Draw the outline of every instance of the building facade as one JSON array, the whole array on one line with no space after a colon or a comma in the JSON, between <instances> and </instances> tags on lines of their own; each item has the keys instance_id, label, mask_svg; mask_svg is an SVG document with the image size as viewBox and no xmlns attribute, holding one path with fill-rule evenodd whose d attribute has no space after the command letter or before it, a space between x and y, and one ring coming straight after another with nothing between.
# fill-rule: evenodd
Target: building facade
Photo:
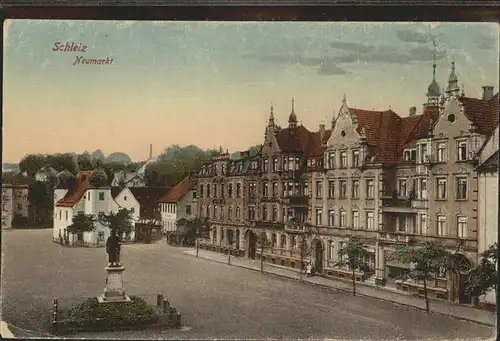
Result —
<instances>
[{"instance_id":1,"label":"building facade","mask_svg":"<svg viewBox=\"0 0 500 341\"><path fill-rule=\"evenodd\" d=\"M23 220L27 221L29 212L28 189L28 185L16 185L2 184L2 198L1 202L2 206L2 229L8 229L12 228L14 221L14 226L16 223L16 219Z\"/></svg>"},{"instance_id":2,"label":"building facade","mask_svg":"<svg viewBox=\"0 0 500 341\"><path fill-rule=\"evenodd\" d=\"M478 191L478 174L479 152L498 125L498 94L493 95L493 87L484 87L481 99L467 97L459 87L454 63L452 63L446 89L441 90L434 76L427 92L427 99L419 115L415 106L410 108L408 116L402 117L391 110L379 111L358 109L348 106L345 96L329 130L322 124L318 131L311 132L299 124L292 105L287 128L281 129L275 122L272 107L261 151L255 156L244 155L238 160L230 160L228 153L218 153L199 173L200 215L209 217L214 229L206 248L222 251L232 250L249 258L260 257L259 237L264 234L269 242L262 255L267 262L300 268L302 260L299 244L302 237L307 236L308 251L305 258L314 264L316 271L326 276L351 276L346 270L338 266L338 252L350 237L359 236L364 240L370 253L364 270L356 274L357 279L381 286L389 286L412 293L422 293L422 282L403 279L410 270L409 265L396 263L388 257L396 244L418 247L428 242L443 246L458 257L464 265L472 266L478 262ZM471 303L464 289L465 274L446 274L443 270L429 286L430 295L435 298L446 299L456 303ZM240 196L234 195L234 186L240 186ZM232 215L237 209L240 215Z\"/></svg>"}]
</instances>

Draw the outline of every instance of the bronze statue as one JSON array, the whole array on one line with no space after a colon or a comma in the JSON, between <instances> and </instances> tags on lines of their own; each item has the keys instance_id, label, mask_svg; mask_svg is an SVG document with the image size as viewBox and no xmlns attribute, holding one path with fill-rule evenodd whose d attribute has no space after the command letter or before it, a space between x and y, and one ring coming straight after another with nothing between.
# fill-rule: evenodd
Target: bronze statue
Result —
<instances>
[{"instance_id":1,"label":"bronze statue","mask_svg":"<svg viewBox=\"0 0 500 341\"><path fill-rule=\"evenodd\" d=\"M120 241L117 235L116 236L116 231L112 230L110 235L107 240L106 245L106 251L108 254L109 265L107 266L113 267L117 267L121 266L119 262L120 248Z\"/></svg>"}]
</instances>

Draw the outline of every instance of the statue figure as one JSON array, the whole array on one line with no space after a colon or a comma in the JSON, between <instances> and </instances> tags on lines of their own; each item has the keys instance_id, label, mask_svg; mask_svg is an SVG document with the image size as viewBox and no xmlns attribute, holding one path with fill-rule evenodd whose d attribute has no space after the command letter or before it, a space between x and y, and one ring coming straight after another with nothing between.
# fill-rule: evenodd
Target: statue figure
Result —
<instances>
[{"instance_id":1,"label":"statue figure","mask_svg":"<svg viewBox=\"0 0 500 341\"><path fill-rule=\"evenodd\" d=\"M106 245L106 251L108 255L109 267L119 267L120 265L119 261L120 249L120 241L117 235L115 230L112 230L110 235L107 240Z\"/></svg>"}]
</instances>

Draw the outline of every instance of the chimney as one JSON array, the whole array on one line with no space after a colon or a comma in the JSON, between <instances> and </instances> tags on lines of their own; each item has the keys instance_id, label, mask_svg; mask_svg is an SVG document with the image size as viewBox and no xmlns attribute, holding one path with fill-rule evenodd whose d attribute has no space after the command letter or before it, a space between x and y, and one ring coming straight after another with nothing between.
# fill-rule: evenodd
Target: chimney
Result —
<instances>
[{"instance_id":1,"label":"chimney","mask_svg":"<svg viewBox=\"0 0 500 341\"><path fill-rule=\"evenodd\" d=\"M416 114L416 108L417 107L414 106L410 107L409 112L409 116L412 117L410 116L415 116Z\"/></svg>"},{"instance_id":2,"label":"chimney","mask_svg":"<svg viewBox=\"0 0 500 341\"><path fill-rule=\"evenodd\" d=\"M325 130L325 124L320 124L319 127L320 139L322 143L323 141Z\"/></svg>"},{"instance_id":3,"label":"chimney","mask_svg":"<svg viewBox=\"0 0 500 341\"><path fill-rule=\"evenodd\" d=\"M482 99L485 100L490 100L493 96L494 87L492 86L483 86L483 94Z\"/></svg>"},{"instance_id":4,"label":"chimney","mask_svg":"<svg viewBox=\"0 0 500 341\"><path fill-rule=\"evenodd\" d=\"M150 144L150 148L149 159L152 159L152 144Z\"/></svg>"}]
</instances>

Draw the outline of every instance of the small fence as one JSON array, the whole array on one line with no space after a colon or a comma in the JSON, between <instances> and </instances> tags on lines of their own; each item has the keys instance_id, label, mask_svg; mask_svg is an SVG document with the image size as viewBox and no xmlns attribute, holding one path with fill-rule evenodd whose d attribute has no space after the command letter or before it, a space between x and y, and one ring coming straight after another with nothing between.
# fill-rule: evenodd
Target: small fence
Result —
<instances>
[{"instance_id":1,"label":"small fence","mask_svg":"<svg viewBox=\"0 0 500 341\"><path fill-rule=\"evenodd\" d=\"M181 315L162 294L152 295L148 294L146 295L131 295L131 297L137 297L145 301L149 307L153 309L153 314L145 315L136 315L128 319L124 322L120 320L109 318L83 318L73 319L69 318L69 312L72 307L89 299L96 299L96 297L90 297L78 299L74 298L75 297L62 300L54 299L52 303L50 330L53 335L60 335L84 331L110 331L153 328L181 328ZM128 304L126 303L96 303L99 304Z\"/></svg>"}]
</instances>

